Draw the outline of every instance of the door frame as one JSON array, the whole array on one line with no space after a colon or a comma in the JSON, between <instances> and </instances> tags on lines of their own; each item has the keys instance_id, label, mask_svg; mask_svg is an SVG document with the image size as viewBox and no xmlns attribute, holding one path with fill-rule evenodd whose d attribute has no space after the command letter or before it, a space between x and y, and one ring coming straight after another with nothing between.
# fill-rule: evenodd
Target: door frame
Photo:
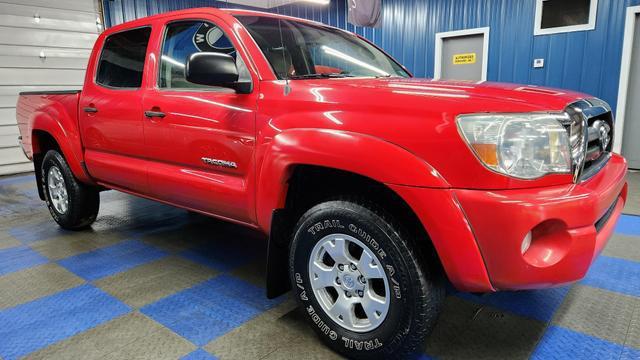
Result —
<instances>
[{"instance_id":1,"label":"door frame","mask_svg":"<svg viewBox=\"0 0 640 360\"><path fill-rule=\"evenodd\" d=\"M487 81L487 80L489 49L489 43L490 27L484 27L480 28L476 28L436 33L434 72L434 79L439 80L442 75L442 51L444 39L472 35L483 35L484 42L483 47L483 57L481 81Z\"/></svg>"},{"instance_id":2,"label":"door frame","mask_svg":"<svg viewBox=\"0 0 640 360\"><path fill-rule=\"evenodd\" d=\"M636 15L640 13L640 6L627 7L625 25L623 49L621 63L621 69L618 94L617 110L615 126L614 143L614 152L621 153L622 147L623 135L629 86L629 78L631 74L631 62L633 54L633 48L635 33L635 23Z\"/></svg>"}]
</instances>

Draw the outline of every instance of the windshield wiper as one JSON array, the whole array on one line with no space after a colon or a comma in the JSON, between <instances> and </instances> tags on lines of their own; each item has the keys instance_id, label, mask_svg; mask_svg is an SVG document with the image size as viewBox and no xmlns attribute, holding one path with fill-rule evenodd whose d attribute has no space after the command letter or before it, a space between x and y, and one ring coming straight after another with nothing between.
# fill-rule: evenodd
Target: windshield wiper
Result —
<instances>
[{"instance_id":1,"label":"windshield wiper","mask_svg":"<svg viewBox=\"0 0 640 360\"><path fill-rule=\"evenodd\" d=\"M292 75L288 78L293 79L312 79L331 78L338 78L353 77L353 75L346 74L332 73L319 73L317 74Z\"/></svg>"}]
</instances>

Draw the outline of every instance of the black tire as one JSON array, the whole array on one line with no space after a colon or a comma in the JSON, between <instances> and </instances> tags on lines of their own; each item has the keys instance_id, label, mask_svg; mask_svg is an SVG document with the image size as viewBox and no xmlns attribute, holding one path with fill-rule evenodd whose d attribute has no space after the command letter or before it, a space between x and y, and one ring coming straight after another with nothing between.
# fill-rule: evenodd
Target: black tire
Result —
<instances>
[{"instance_id":1,"label":"black tire","mask_svg":"<svg viewBox=\"0 0 640 360\"><path fill-rule=\"evenodd\" d=\"M408 233L387 214L374 206L355 201L338 200L321 203L308 210L301 218L296 226L290 253L290 270L293 289L306 319L324 342L335 351L350 358L362 359L381 358L410 358L418 356L426 338L436 323L445 294L442 276L429 270L428 264L423 264L410 244ZM322 239L331 234L349 235L368 247L377 257L391 288L388 313L380 325L368 332L355 332L344 327L330 317L320 304L311 286L309 270L309 260L314 248Z\"/></svg>"},{"instance_id":2,"label":"black tire","mask_svg":"<svg viewBox=\"0 0 640 360\"><path fill-rule=\"evenodd\" d=\"M99 191L95 188L81 183L77 181L63 156L55 150L51 150L46 153L42 163L41 171L42 179L41 185L45 196L45 200L51 215L60 227L69 230L80 230L89 227L96 219L98 214L100 202ZM48 184L48 174L50 169L54 166L58 168L64 180L64 183L68 197L68 207L66 211L62 212L58 211L53 205L52 198Z\"/></svg>"}]
</instances>

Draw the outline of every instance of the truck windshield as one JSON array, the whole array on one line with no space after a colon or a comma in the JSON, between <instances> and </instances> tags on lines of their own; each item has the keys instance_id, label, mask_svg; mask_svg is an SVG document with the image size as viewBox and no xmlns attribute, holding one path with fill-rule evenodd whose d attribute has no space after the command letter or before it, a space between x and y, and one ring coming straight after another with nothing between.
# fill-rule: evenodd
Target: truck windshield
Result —
<instances>
[{"instance_id":1,"label":"truck windshield","mask_svg":"<svg viewBox=\"0 0 640 360\"><path fill-rule=\"evenodd\" d=\"M256 16L236 16L252 36L268 60L279 79L296 79L350 77L409 77L408 73L394 60L374 46L354 35L337 29L279 18Z\"/></svg>"}]
</instances>

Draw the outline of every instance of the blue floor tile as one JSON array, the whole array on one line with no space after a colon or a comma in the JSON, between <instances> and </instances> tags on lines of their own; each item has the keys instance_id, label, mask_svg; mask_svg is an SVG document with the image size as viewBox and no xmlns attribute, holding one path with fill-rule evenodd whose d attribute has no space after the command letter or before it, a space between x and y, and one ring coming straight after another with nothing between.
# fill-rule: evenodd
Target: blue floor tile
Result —
<instances>
[{"instance_id":1,"label":"blue floor tile","mask_svg":"<svg viewBox=\"0 0 640 360\"><path fill-rule=\"evenodd\" d=\"M143 313L199 346L203 346L213 340L281 302L282 298L271 300L266 299L265 290L228 275L222 275L194 287L160 300L141 309Z\"/></svg>"},{"instance_id":2,"label":"blue floor tile","mask_svg":"<svg viewBox=\"0 0 640 360\"><path fill-rule=\"evenodd\" d=\"M129 307L101 290L90 285L84 285L15 307L0 311L0 356L6 360L13 360L69 337L94 327L130 311Z\"/></svg>"},{"instance_id":3,"label":"blue floor tile","mask_svg":"<svg viewBox=\"0 0 640 360\"><path fill-rule=\"evenodd\" d=\"M222 272L228 271L249 263L261 257L264 257L265 249L256 246L255 241L251 242L243 241L242 239L222 238L217 238L208 243L195 248L183 251L180 255L190 260Z\"/></svg>"},{"instance_id":4,"label":"blue floor tile","mask_svg":"<svg viewBox=\"0 0 640 360\"><path fill-rule=\"evenodd\" d=\"M626 215L621 215L621 216L616 226L615 232L622 234L640 236L640 216Z\"/></svg>"},{"instance_id":5,"label":"blue floor tile","mask_svg":"<svg viewBox=\"0 0 640 360\"><path fill-rule=\"evenodd\" d=\"M606 360L604 359L618 360L625 349L623 346L594 337L569 330L561 327L551 326L546 332L532 355L531 359L591 359Z\"/></svg>"},{"instance_id":6,"label":"blue floor tile","mask_svg":"<svg viewBox=\"0 0 640 360\"><path fill-rule=\"evenodd\" d=\"M620 358L620 360L636 360L640 359L640 350L628 347L625 347Z\"/></svg>"},{"instance_id":7,"label":"blue floor tile","mask_svg":"<svg viewBox=\"0 0 640 360\"><path fill-rule=\"evenodd\" d=\"M49 259L47 259L27 246L20 246L1 250L0 251L0 275L21 270L42 264L47 263Z\"/></svg>"},{"instance_id":8,"label":"blue floor tile","mask_svg":"<svg viewBox=\"0 0 640 360\"><path fill-rule=\"evenodd\" d=\"M40 223L34 223L16 227L9 229L9 234L24 244L30 244L34 242L53 238L57 236L68 234L73 232L61 228L52 220L48 220ZM45 206L44 202L41 206Z\"/></svg>"},{"instance_id":9,"label":"blue floor tile","mask_svg":"<svg viewBox=\"0 0 640 360\"><path fill-rule=\"evenodd\" d=\"M217 360L217 357L214 356L202 349L199 349L181 358L181 360Z\"/></svg>"},{"instance_id":10,"label":"blue floor tile","mask_svg":"<svg viewBox=\"0 0 640 360\"><path fill-rule=\"evenodd\" d=\"M540 290L510 292L506 291L478 296L467 293L456 293L457 296L476 303L487 305L523 316L546 322L550 321L557 309L562 303L570 288L570 287L557 288Z\"/></svg>"},{"instance_id":11,"label":"blue floor tile","mask_svg":"<svg viewBox=\"0 0 640 360\"><path fill-rule=\"evenodd\" d=\"M128 240L115 245L64 259L57 262L70 271L87 280L91 281L121 272L154 260L167 256L167 253L137 240Z\"/></svg>"},{"instance_id":12,"label":"blue floor tile","mask_svg":"<svg viewBox=\"0 0 640 360\"><path fill-rule=\"evenodd\" d=\"M592 265L584 280L581 280L583 284L633 296L640 297L640 262L636 262L622 259L604 256L600 256Z\"/></svg>"},{"instance_id":13,"label":"blue floor tile","mask_svg":"<svg viewBox=\"0 0 640 360\"><path fill-rule=\"evenodd\" d=\"M0 187L3 186L20 184L30 182L32 182L35 187L36 183L35 175L31 174L29 174L29 175L6 177L4 177L0 178Z\"/></svg>"}]
</instances>

